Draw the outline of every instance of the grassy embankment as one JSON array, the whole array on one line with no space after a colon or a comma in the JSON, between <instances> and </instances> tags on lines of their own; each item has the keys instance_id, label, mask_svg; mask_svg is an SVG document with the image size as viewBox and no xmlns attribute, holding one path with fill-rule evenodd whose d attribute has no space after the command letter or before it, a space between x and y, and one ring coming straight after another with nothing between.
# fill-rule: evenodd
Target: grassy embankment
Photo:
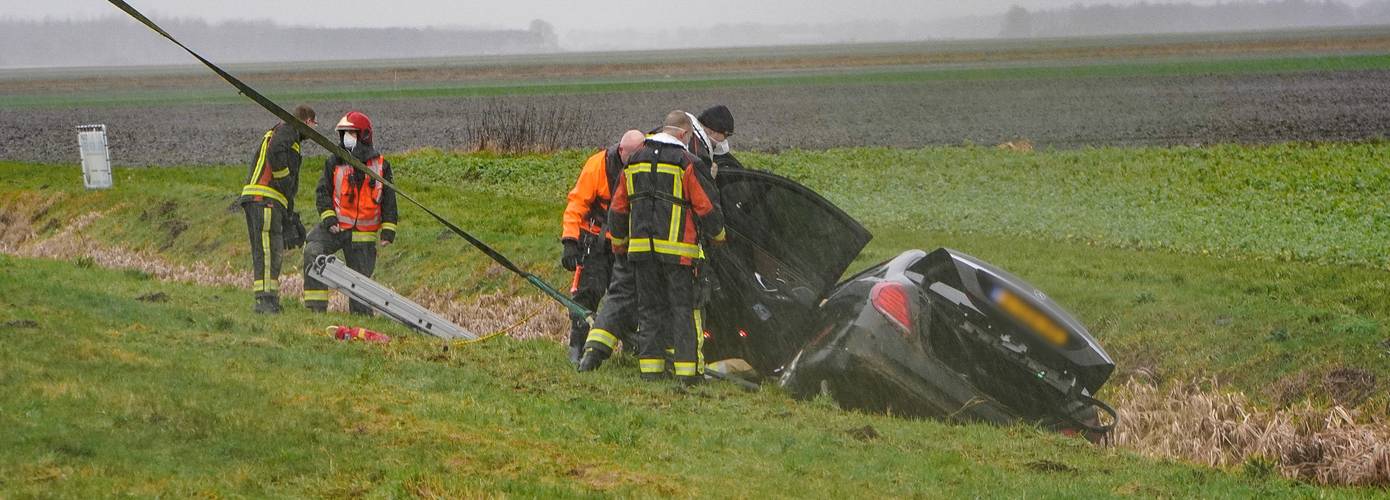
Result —
<instances>
[{"instance_id":1,"label":"grassy embankment","mask_svg":"<svg viewBox=\"0 0 1390 500\"><path fill-rule=\"evenodd\" d=\"M35 319L37 326L1 328L0 415L0 492L6 495L341 496L377 495L466 496L500 492L525 496L717 496L782 497L1101 495L1188 496L1313 495L1314 488L1251 472L1230 474L1189 465L1151 460L1030 429L957 426L841 412L826 403L798 404L771 390L753 395L720 384L680 395L661 385L638 385L629 370L575 375L550 343L498 341L443 350L433 341L406 336L388 346L341 344L309 334L315 321L299 310L267 321L244 315L235 290L193 287L150 280L139 275L46 260L24 260L0 256L0 289L8 309ZM167 301L137 299L165 293Z\"/></svg>"},{"instance_id":2,"label":"grassy embankment","mask_svg":"<svg viewBox=\"0 0 1390 500\"><path fill-rule=\"evenodd\" d=\"M913 491L949 494L1069 493L1212 494L1292 493L1284 484L1141 460L1119 451L1089 449L1028 431L949 426L840 413L819 405L793 405L774 393L748 397L712 387L704 397L672 396L659 387L632 387L628 374L611 371L583 379L566 371L558 346L542 342L502 342L441 351L414 337L386 348L337 346L317 335L323 323L296 311L257 327L245 291L181 286L66 263L10 259L6 263L3 357L7 395L1 400L13 463L0 487L21 491L171 491L320 492L502 489L520 493L582 492L591 487L635 494L648 487L676 495L714 492L899 494ZM952 246L993 262L1030 280L1076 314L1115 356L1123 372L1177 382L1211 376L1272 406L1304 398L1384 409L1387 393L1378 386L1345 391L1322 382L1333 369L1352 369L1385 380L1387 293L1387 145L1373 144L1019 153L978 148L867 149L746 156L745 162L798 179L842 206L877 235L856 268L912 247ZM121 169L112 192L83 192L73 168L0 164L11 183L0 189L7 212L29 214L44 197L60 198L31 223L49 237L71 218L94 210L108 213L88 230L118 246L156 253L174 262L220 264L246 260L240 214L224 210L242 168ZM563 282L554 241L561 199L583 154L500 157L421 152L394 158L402 185L556 284ZM462 299L488 291L535 294L407 207L400 245L387 250L379 272L383 281L408 293L423 287L457 290ZM884 437L861 444L843 431L867 424ZM671 442L703 450L695 457L660 448ZM141 303L133 298L161 290L167 303ZM686 424L697 414L711 421L699 434ZM737 470L751 470L757 481L738 480ZM1078 471L1055 474L1049 460Z\"/></svg>"}]
</instances>

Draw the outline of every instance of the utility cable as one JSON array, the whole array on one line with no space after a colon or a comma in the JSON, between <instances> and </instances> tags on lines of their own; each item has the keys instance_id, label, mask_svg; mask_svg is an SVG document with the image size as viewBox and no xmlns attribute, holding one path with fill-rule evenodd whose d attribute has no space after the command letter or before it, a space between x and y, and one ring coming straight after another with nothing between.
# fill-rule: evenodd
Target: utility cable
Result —
<instances>
[{"instance_id":1,"label":"utility cable","mask_svg":"<svg viewBox=\"0 0 1390 500\"><path fill-rule=\"evenodd\" d=\"M520 268L505 256L434 211L368 168L350 153L255 90L186 46L123 0L107 0L112 4L154 31L180 47L197 59L244 95L334 155L345 160L354 168L394 191L400 196L421 209L505 268L521 277L574 313L586 317L592 316L592 312L559 291L539 277Z\"/></svg>"}]
</instances>

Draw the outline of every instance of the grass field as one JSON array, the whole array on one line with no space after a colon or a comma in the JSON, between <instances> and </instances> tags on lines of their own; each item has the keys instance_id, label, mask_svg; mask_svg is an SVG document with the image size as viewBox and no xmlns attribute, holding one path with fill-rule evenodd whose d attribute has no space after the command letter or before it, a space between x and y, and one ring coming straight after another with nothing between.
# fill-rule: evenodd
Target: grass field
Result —
<instances>
[{"instance_id":1,"label":"grass field","mask_svg":"<svg viewBox=\"0 0 1390 500\"><path fill-rule=\"evenodd\" d=\"M724 491L799 496L820 492L863 495L1137 494L1147 496L1306 494L1316 491L1264 478L1270 468L1258 458L1227 473L1141 460L1116 450L1096 450L1029 430L950 426L841 413L825 404L796 405L771 390L755 397L711 387L703 396L674 396L657 387L633 387L629 374L610 370L589 379L569 374L555 343L498 341L443 351L380 321L371 324L409 340L385 348L335 345L320 334L324 322L295 311L261 327L249 316L249 292L163 283L141 273L79 268L93 261L8 259L2 334L6 385L19 388L0 399L16 464L0 487L17 493L59 486L61 491L304 493L508 491L519 494L607 492L705 495ZM1359 415L1384 414L1390 274L1387 144L1365 144L1018 152L991 148L863 149L743 155L744 163L791 177L821 192L867 226L876 237L851 272L908 248L954 247L999 265L1032 282L1081 319L1117 360L1122 380L1240 391L1270 411L1294 404L1343 405ZM0 163L8 183L0 189L0 248L21 248L57 234L84 213L104 213L84 233L108 244L185 265L237 273L246 255L241 215L226 210L245 167L120 169L113 191L83 192L76 168ZM462 155L426 150L391 157L403 187L553 283L568 281L557 265L558 213L583 151L541 155ZM465 303L485 297L537 295L408 206L399 243L386 251L377 272L382 281L407 293L439 292ZM236 465L214 475L212 459L190 456L209 448ZM870 424L883 438L862 444L844 431ZM657 449L668 441L703 450L692 456ZM682 425L697 414L706 418L702 434ZM162 291L168 302L141 303L133 298ZM740 480L736 470L755 470L756 482ZM554 320L535 333L558 336ZM522 319L533 307L509 312Z\"/></svg>"},{"instance_id":2,"label":"grass field","mask_svg":"<svg viewBox=\"0 0 1390 500\"><path fill-rule=\"evenodd\" d=\"M325 321L295 310L268 321L243 315L242 290L162 283L136 273L81 267L68 262L0 257L0 267L9 278L0 283L7 309L37 318L34 326L0 326L0 380L7 389L0 394L0 494L20 496L470 496L503 494L525 496L837 497L894 496L1237 496L1362 495L1370 491L1319 489L1270 477L1256 468L1229 473L1149 459L1026 428L958 426L841 412L824 401L798 405L772 389L748 395L728 386L711 386L683 395L661 385L637 385L628 368L581 376L571 371L553 342L499 340L442 350L439 344L406 334L388 346L334 343L316 328Z\"/></svg>"}]
</instances>

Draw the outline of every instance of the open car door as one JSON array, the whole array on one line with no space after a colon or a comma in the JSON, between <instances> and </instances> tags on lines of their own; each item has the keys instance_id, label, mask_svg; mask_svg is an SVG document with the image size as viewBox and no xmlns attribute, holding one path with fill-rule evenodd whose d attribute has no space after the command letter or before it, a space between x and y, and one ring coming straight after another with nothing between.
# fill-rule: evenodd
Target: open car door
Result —
<instances>
[{"instance_id":1,"label":"open car door","mask_svg":"<svg viewBox=\"0 0 1390 500\"><path fill-rule=\"evenodd\" d=\"M813 327L819 305L872 237L858 222L813 191L789 179L760 171L728 169L721 171L716 181L726 223L727 243L707 250L709 258L703 270L714 277L716 285L706 309L704 351L708 360L741 358L765 375L784 365L817 332L809 331Z\"/></svg>"}]
</instances>

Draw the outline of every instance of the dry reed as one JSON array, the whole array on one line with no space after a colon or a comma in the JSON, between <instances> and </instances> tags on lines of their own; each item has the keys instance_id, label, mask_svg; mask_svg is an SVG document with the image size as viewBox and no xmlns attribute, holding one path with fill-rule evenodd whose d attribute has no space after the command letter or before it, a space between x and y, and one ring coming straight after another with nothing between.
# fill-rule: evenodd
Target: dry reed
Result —
<instances>
[{"instance_id":1,"label":"dry reed","mask_svg":"<svg viewBox=\"0 0 1390 500\"><path fill-rule=\"evenodd\" d=\"M1180 384L1164 389L1131 380L1119 388L1116 403L1121 421L1112 438L1114 443L1150 456L1187 460L1206 465L1226 468L1269 461L1285 476L1327 485L1390 485L1390 434L1383 419L1339 406L1317 408L1307 401L1288 409L1272 410L1255 407L1242 394L1204 388L1198 383Z\"/></svg>"}]
</instances>

